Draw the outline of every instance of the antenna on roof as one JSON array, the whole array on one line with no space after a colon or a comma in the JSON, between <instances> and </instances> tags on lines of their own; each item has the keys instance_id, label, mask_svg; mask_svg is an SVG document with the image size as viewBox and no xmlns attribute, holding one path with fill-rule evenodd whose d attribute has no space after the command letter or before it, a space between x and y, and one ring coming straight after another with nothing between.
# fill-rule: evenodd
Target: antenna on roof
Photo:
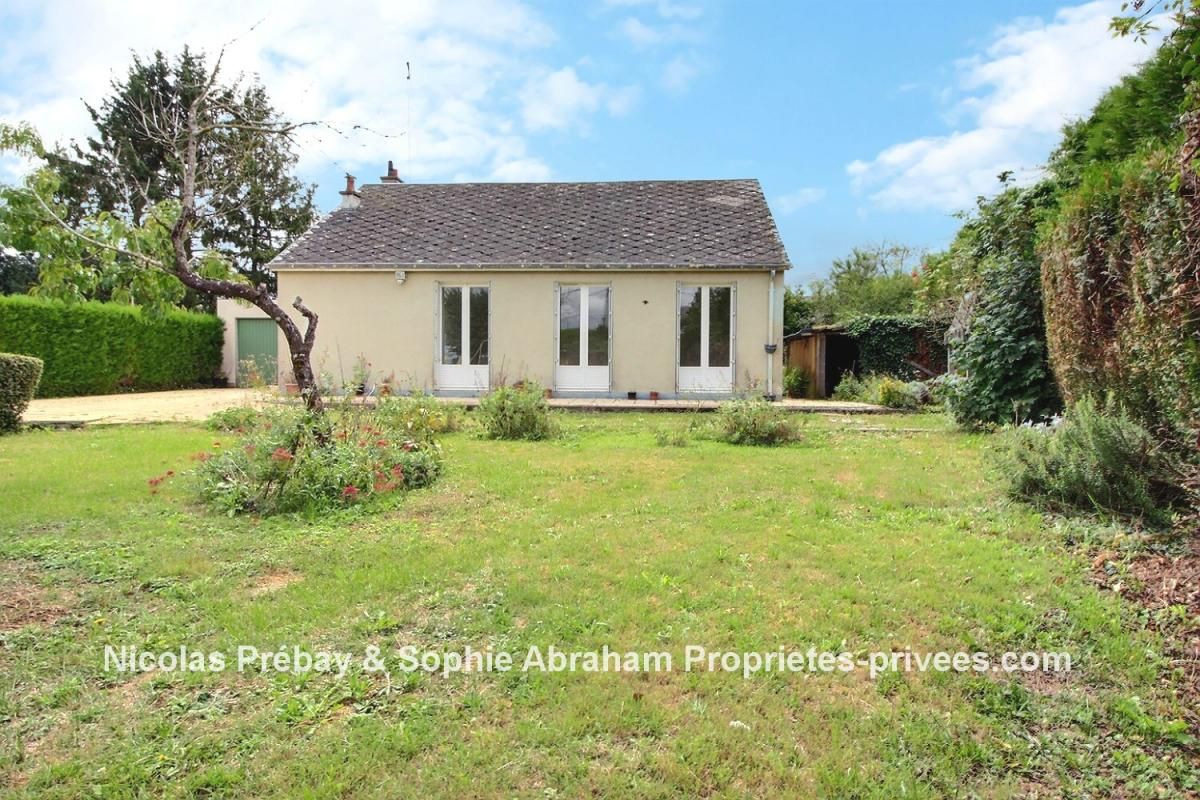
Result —
<instances>
[{"instance_id":1,"label":"antenna on roof","mask_svg":"<svg viewBox=\"0 0 1200 800\"><path fill-rule=\"evenodd\" d=\"M411 166L412 144L413 136L411 124L411 66L410 62L406 61L406 118L407 148L406 171L411 176L412 170Z\"/></svg>"}]
</instances>

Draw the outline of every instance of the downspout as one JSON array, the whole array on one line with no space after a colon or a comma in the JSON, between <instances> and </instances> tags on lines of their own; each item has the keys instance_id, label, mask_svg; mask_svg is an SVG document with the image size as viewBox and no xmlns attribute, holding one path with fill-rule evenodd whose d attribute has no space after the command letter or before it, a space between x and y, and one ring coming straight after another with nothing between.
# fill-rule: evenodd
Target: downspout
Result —
<instances>
[{"instance_id":1,"label":"downspout","mask_svg":"<svg viewBox=\"0 0 1200 800\"><path fill-rule=\"evenodd\" d=\"M766 391L767 399L771 401L775 400L773 369L774 355L777 349L777 344L774 339L775 280L776 276L776 269L770 269L769 290L768 288L767 342L764 347L766 354Z\"/></svg>"}]
</instances>

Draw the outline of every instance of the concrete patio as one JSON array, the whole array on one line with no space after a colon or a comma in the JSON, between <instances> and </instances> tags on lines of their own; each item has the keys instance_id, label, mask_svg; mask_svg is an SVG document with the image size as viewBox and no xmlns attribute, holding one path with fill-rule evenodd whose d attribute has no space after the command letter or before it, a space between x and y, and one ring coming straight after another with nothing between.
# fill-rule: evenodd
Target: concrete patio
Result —
<instances>
[{"instance_id":1,"label":"concrete patio","mask_svg":"<svg viewBox=\"0 0 1200 800\"><path fill-rule=\"evenodd\" d=\"M281 396L256 390L231 388L227 389L202 389L62 398L35 399L22 417L26 424L45 426L74 426L101 424L131 424L165 422L202 421L216 411L236 406L290 401ZM695 412L716 410L720 403L716 400L668 400L554 397L548 403L555 408L579 411ZM889 409L869 404L839 401L786 399L778 402L787 411L814 413L861 414L887 413ZM472 408L478 405L478 398L442 398L445 402ZM373 403L374 398L354 402Z\"/></svg>"}]
</instances>

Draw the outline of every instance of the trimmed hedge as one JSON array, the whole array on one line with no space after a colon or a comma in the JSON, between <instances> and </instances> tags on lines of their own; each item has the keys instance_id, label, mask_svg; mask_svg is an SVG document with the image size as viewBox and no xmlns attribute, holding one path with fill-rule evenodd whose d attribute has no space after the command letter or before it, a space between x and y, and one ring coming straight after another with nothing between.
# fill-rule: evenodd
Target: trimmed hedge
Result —
<instances>
[{"instance_id":1,"label":"trimmed hedge","mask_svg":"<svg viewBox=\"0 0 1200 800\"><path fill-rule=\"evenodd\" d=\"M113 393L121 390L146 391L186 387L210 381L220 368L224 327L218 317L174 310L162 316L148 316L136 307L105 303L69 303L25 296L0 297L0 350L36 356L44 361L45 367L37 397L46 397Z\"/></svg>"},{"instance_id":2,"label":"trimmed hedge","mask_svg":"<svg viewBox=\"0 0 1200 800\"><path fill-rule=\"evenodd\" d=\"M43 363L40 359L25 355L0 352L0 434L18 430L21 416L33 398L43 371Z\"/></svg>"},{"instance_id":3,"label":"trimmed hedge","mask_svg":"<svg viewBox=\"0 0 1200 800\"><path fill-rule=\"evenodd\" d=\"M862 374L888 375L907 380L927 378L947 372L947 354L945 344L946 324L916 315L863 315L850 320L846 326L847 334L858 343L860 355L860 370ZM924 373L913 365L918 364L930 372Z\"/></svg>"}]
</instances>

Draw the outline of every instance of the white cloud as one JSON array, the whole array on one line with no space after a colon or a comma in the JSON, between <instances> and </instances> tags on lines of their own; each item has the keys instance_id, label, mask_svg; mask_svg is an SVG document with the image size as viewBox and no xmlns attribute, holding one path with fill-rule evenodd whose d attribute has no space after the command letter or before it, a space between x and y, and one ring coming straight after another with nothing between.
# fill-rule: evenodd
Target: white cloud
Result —
<instances>
[{"instance_id":1,"label":"white cloud","mask_svg":"<svg viewBox=\"0 0 1200 800\"><path fill-rule=\"evenodd\" d=\"M569 128L576 124L578 120L603 108L613 115L620 115L628 112L637 100L636 87L611 88L601 83L589 83L581 79L573 67L564 68L530 78L521 92L522 116L525 126L533 131Z\"/></svg>"},{"instance_id":2,"label":"white cloud","mask_svg":"<svg viewBox=\"0 0 1200 800\"><path fill-rule=\"evenodd\" d=\"M826 193L825 189L818 187L804 187L776 198L774 207L780 214L787 215L794 213L802 208L816 203L823 199Z\"/></svg>"},{"instance_id":3,"label":"white cloud","mask_svg":"<svg viewBox=\"0 0 1200 800\"><path fill-rule=\"evenodd\" d=\"M669 0L606 0L605 5L611 8L632 8L637 7L654 9L659 16L665 19L696 19L703 13L702 7L695 4L673 2Z\"/></svg>"},{"instance_id":4,"label":"white cloud","mask_svg":"<svg viewBox=\"0 0 1200 800\"><path fill-rule=\"evenodd\" d=\"M889 146L869 160L854 160L845 168L855 190L868 191L872 202L886 208L956 210L968 207L978 195L991 193L998 187L996 176L1005 169L1013 171L1018 181L1035 180L1064 123L1087 113L1103 92L1153 53L1152 47L1124 38L1113 38L1107 25L1119 8L1118 0L1102 0L1059 10L1052 20L1022 19L997 30L984 50L957 63L958 85L948 88L947 96L953 99L949 117L969 123L948 134L927 136Z\"/></svg>"},{"instance_id":5,"label":"white cloud","mask_svg":"<svg viewBox=\"0 0 1200 800\"><path fill-rule=\"evenodd\" d=\"M546 179L551 173L518 124L530 114L541 128L557 126L562 118L577 126L592 112L625 113L636 101L636 89L584 83L572 70L551 62L545 46L555 40L555 32L522 0L417 0L356 6L353 13L329 14L327 4L312 0L279 3L268 0L216 0L203 8L159 0L125 0L117 14L109 4L55 0L22 6L21 33L8 38L0 52L0 120L31 120L48 142L85 138L93 130L81 99L96 103L107 94L109 81L127 70L131 50L147 56L157 47L176 52L184 43L213 55L227 42L226 71L260 76L276 106L296 120L320 120L330 126L308 129L300 139L301 173L309 176L343 168L373 181L391 157L404 177L428 180L467 175L500 179ZM548 75L557 77L564 109L531 111L522 89ZM412 64L412 80L406 80L406 61Z\"/></svg>"},{"instance_id":6,"label":"white cloud","mask_svg":"<svg viewBox=\"0 0 1200 800\"><path fill-rule=\"evenodd\" d=\"M694 57L687 55L677 55L664 66L660 81L663 87L673 92L684 92L701 70L698 62Z\"/></svg>"}]
</instances>

